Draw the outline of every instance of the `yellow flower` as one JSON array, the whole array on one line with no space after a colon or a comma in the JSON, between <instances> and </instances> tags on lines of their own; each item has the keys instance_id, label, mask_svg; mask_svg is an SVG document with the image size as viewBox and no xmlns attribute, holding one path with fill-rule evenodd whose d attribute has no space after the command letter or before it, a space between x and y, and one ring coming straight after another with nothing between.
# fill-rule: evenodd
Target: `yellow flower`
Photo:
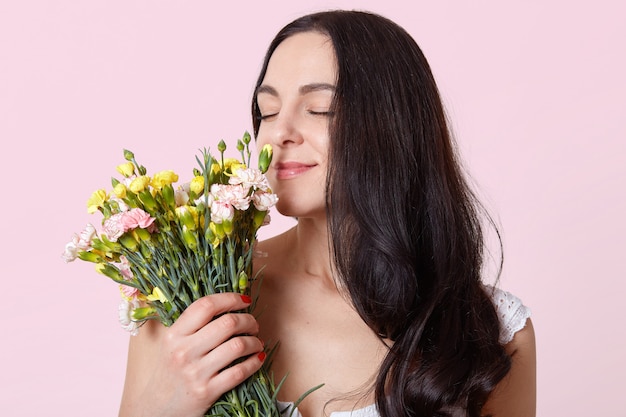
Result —
<instances>
[{"instance_id":1,"label":"yellow flower","mask_svg":"<svg viewBox=\"0 0 626 417\"><path fill-rule=\"evenodd\" d=\"M133 193L137 194L141 192L146 189L150 183L150 177L146 176L139 176L132 180L132 181L129 186L129 188Z\"/></svg>"},{"instance_id":2,"label":"yellow flower","mask_svg":"<svg viewBox=\"0 0 626 417\"><path fill-rule=\"evenodd\" d=\"M234 158L226 158L224 161L224 170L231 173L236 171L236 170L241 168L245 169L246 168L245 164L242 163L238 160Z\"/></svg>"},{"instance_id":3,"label":"yellow flower","mask_svg":"<svg viewBox=\"0 0 626 417\"><path fill-rule=\"evenodd\" d=\"M113 190L114 194L119 198L125 198L127 189L125 185L121 183L117 183L119 184L116 184Z\"/></svg>"},{"instance_id":4,"label":"yellow flower","mask_svg":"<svg viewBox=\"0 0 626 417\"><path fill-rule=\"evenodd\" d=\"M203 193L204 189L204 177L202 176L195 176L190 183L190 190L197 195L199 195Z\"/></svg>"},{"instance_id":5,"label":"yellow flower","mask_svg":"<svg viewBox=\"0 0 626 417\"><path fill-rule=\"evenodd\" d=\"M165 186L170 185L178 180L178 175L174 171L170 170L166 170L158 173L154 175L151 184L153 187L159 190Z\"/></svg>"},{"instance_id":6,"label":"yellow flower","mask_svg":"<svg viewBox=\"0 0 626 417\"><path fill-rule=\"evenodd\" d=\"M98 189L100 190L95 191L87 201L88 213L91 214L95 213L99 208L103 207L104 202L106 201L108 197L106 191L102 189Z\"/></svg>"},{"instance_id":7,"label":"yellow flower","mask_svg":"<svg viewBox=\"0 0 626 417\"><path fill-rule=\"evenodd\" d=\"M168 301L164 294L163 293L158 287L154 287L152 293L146 297L148 301L160 301L161 303L165 303Z\"/></svg>"},{"instance_id":8,"label":"yellow flower","mask_svg":"<svg viewBox=\"0 0 626 417\"><path fill-rule=\"evenodd\" d=\"M219 163L215 162L211 164L211 172L213 175L217 175L221 173L221 167Z\"/></svg>"},{"instance_id":9,"label":"yellow flower","mask_svg":"<svg viewBox=\"0 0 626 417\"><path fill-rule=\"evenodd\" d=\"M127 178L133 175L134 173L135 168L133 163L131 162L126 162L122 164L121 164L116 167L116 170L122 175Z\"/></svg>"}]
</instances>

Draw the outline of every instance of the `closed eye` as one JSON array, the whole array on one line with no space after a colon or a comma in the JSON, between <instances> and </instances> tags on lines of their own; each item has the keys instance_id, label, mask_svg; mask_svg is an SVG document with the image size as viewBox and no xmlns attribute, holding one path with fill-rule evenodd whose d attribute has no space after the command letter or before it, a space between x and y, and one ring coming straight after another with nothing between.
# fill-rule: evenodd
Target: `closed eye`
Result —
<instances>
[{"instance_id":1,"label":"closed eye","mask_svg":"<svg viewBox=\"0 0 626 417\"><path fill-rule=\"evenodd\" d=\"M315 116L333 116L334 114L334 112L328 111L321 111L309 110L308 113Z\"/></svg>"},{"instance_id":2,"label":"closed eye","mask_svg":"<svg viewBox=\"0 0 626 417\"><path fill-rule=\"evenodd\" d=\"M263 121L263 120L267 120L272 118L273 117L277 116L278 113L271 113L269 114L263 114L259 116L259 119Z\"/></svg>"}]
</instances>

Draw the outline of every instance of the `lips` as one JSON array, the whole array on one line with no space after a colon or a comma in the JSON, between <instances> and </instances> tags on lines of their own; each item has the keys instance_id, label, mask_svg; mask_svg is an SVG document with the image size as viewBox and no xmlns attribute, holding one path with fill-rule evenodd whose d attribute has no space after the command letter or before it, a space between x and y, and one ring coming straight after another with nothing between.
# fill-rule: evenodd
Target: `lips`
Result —
<instances>
[{"instance_id":1,"label":"lips","mask_svg":"<svg viewBox=\"0 0 626 417\"><path fill-rule=\"evenodd\" d=\"M274 164L274 169L276 173L276 178L280 180L291 179L303 174L311 169L317 165L315 164L309 164L297 162L289 161L281 162Z\"/></svg>"}]
</instances>

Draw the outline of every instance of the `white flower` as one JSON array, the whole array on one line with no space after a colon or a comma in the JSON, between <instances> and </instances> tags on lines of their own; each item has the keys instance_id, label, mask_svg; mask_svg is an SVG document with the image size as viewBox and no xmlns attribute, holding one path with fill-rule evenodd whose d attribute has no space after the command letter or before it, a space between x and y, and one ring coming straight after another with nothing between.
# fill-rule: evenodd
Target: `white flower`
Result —
<instances>
[{"instance_id":1,"label":"white flower","mask_svg":"<svg viewBox=\"0 0 626 417\"><path fill-rule=\"evenodd\" d=\"M139 327L139 323L132 319L132 311L140 306L139 301L135 300L136 299L130 300L122 299L119 306L119 320L121 325L123 329L130 332L134 336L138 335Z\"/></svg>"},{"instance_id":2,"label":"white flower","mask_svg":"<svg viewBox=\"0 0 626 417\"><path fill-rule=\"evenodd\" d=\"M254 205L257 210L262 211L267 211L277 203L278 199L277 195L272 193L261 191L259 190L252 195L252 200Z\"/></svg>"},{"instance_id":3,"label":"white flower","mask_svg":"<svg viewBox=\"0 0 626 417\"><path fill-rule=\"evenodd\" d=\"M87 224L84 230L79 234L74 234L71 241L66 244L62 257L66 263L74 261L77 257L79 251L86 251L91 249L91 244L93 239L96 235L96 230L94 226L90 224Z\"/></svg>"},{"instance_id":4,"label":"white flower","mask_svg":"<svg viewBox=\"0 0 626 417\"><path fill-rule=\"evenodd\" d=\"M176 206L179 207L187 204L189 200L189 183L185 183L185 184L180 185L175 191L174 197Z\"/></svg>"},{"instance_id":5,"label":"white flower","mask_svg":"<svg viewBox=\"0 0 626 417\"><path fill-rule=\"evenodd\" d=\"M73 241L71 241L66 244L64 252L63 251L62 257L66 263L74 261L77 257L78 251L78 249Z\"/></svg>"},{"instance_id":6,"label":"white flower","mask_svg":"<svg viewBox=\"0 0 626 417\"><path fill-rule=\"evenodd\" d=\"M229 184L234 185L240 185L245 188L246 194L250 187L258 188L262 185L266 183L265 177L260 170L253 168L249 168L245 169L239 168L241 169L237 169L229 179Z\"/></svg>"}]
</instances>

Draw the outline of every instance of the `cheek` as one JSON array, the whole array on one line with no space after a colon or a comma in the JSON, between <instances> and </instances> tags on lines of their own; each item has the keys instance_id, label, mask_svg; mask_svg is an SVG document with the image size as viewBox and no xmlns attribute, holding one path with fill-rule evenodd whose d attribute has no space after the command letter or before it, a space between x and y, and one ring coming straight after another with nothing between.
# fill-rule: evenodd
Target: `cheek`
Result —
<instances>
[{"instance_id":1,"label":"cheek","mask_svg":"<svg viewBox=\"0 0 626 417\"><path fill-rule=\"evenodd\" d=\"M264 123L261 123L258 129L258 131L256 135L255 140L257 152L257 156L258 156L258 152L260 152L263 146L269 143L271 143L268 132L268 129L264 127Z\"/></svg>"}]
</instances>

